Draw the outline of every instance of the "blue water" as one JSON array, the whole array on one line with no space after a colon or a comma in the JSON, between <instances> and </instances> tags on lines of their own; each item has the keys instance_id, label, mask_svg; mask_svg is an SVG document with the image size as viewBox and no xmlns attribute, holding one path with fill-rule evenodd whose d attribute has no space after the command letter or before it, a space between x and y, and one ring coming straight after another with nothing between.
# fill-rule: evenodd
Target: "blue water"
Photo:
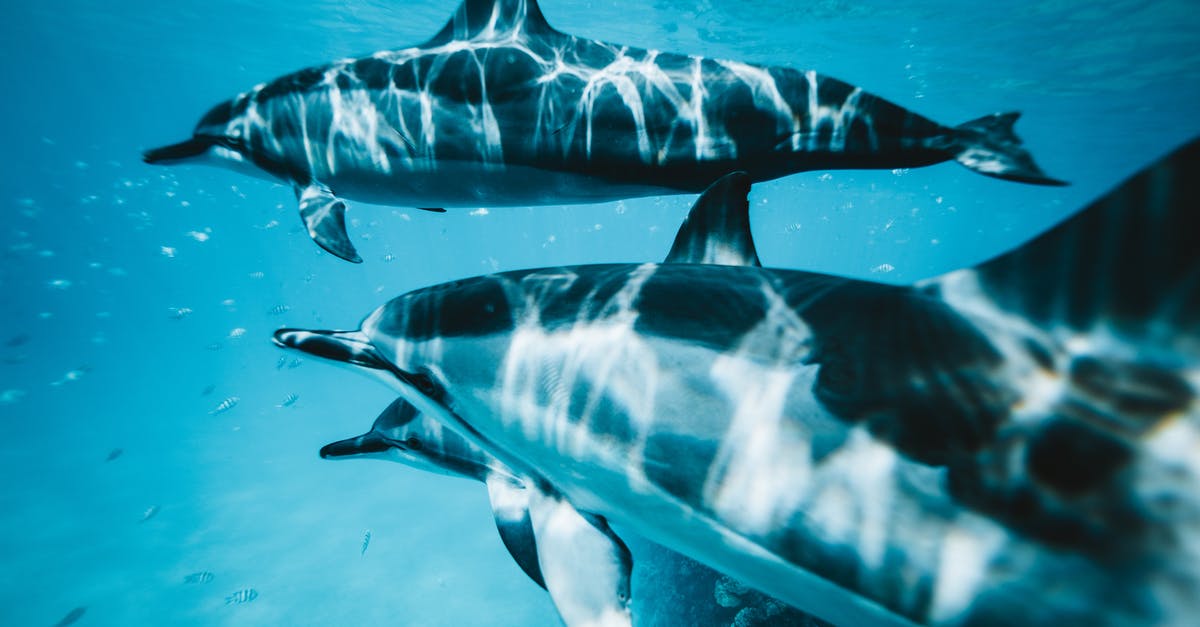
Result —
<instances>
[{"instance_id":1,"label":"blue water","mask_svg":"<svg viewBox=\"0 0 1200 627\"><path fill-rule=\"evenodd\" d=\"M350 233L367 263L354 267L320 251L302 231L290 189L223 170L143 166L139 151L183 138L208 107L263 80L326 60L419 43L440 29L457 2L198 1L7 2L0 28L3 74L0 227L0 621L4 625L52 625L78 606L87 608L77 624L557 625L546 595L522 575L498 541L482 486L375 461L320 461L319 446L364 431L394 395L362 375L279 352L268 340L278 326L350 328L387 297L432 283L499 270L559 264L660 259L693 198L676 196L582 206L453 211L445 215L352 203ZM624 3L543 0L549 23L572 34L650 48L819 70L950 125L1004 109L1025 112L1016 129L1047 173L1073 185L1043 188L991 180L951 163L916 170L809 172L758 185L752 193L754 231L763 263L903 283L976 262L1016 244L1082 206L1129 174L1200 132L1200 16L1194 0L1105 2L1050 0L1011 3L704 0ZM260 593L252 603L226 605L224 598L248 587ZM208 414L228 396L241 398L230 412ZM211 583L185 584L187 574L213 572Z\"/></svg>"}]
</instances>

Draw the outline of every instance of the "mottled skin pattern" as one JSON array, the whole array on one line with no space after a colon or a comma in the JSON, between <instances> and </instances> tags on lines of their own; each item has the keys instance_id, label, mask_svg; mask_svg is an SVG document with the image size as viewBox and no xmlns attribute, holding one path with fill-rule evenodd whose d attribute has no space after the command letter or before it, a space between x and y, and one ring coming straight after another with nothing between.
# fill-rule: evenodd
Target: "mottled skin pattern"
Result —
<instances>
[{"instance_id":1,"label":"mottled skin pattern","mask_svg":"<svg viewBox=\"0 0 1200 627\"><path fill-rule=\"evenodd\" d=\"M919 623L1060 625L1187 624L1200 610L1200 411L1195 396L1200 383L1200 229L1200 143L1195 141L1033 242L990 262L906 288L793 271L695 265L600 265L512 272L449 283L400 296L369 316L358 333L321 332L334 351L310 341L311 332L279 331L279 344L391 372L406 399L469 437L485 442L506 465L545 479L581 509L593 511L837 624L908 619Z\"/></svg>"},{"instance_id":2,"label":"mottled skin pattern","mask_svg":"<svg viewBox=\"0 0 1200 627\"><path fill-rule=\"evenodd\" d=\"M665 53L573 37L550 28L534 0L466 0L440 34L422 45L311 68L260 85L211 110L197 126L192 140L147 152L147 162L170 162L212 156L231 166L250 166L302 189L313 184L329 195L427 208L592 202L663 193L699 192L725 173L742 169L756 182L810 169L916 167L954 159L983 174L1034 183L1056 184L1042 173L1011 130L1016 114L992 115L951 129L838 80L805 71Z\"/></svg>"}]
</instances>

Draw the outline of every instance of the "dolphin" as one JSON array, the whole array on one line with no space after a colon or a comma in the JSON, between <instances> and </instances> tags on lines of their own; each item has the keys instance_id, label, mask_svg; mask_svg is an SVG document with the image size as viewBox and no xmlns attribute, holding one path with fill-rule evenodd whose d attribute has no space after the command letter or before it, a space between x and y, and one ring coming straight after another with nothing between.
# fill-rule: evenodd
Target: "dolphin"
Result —
<instances>
[{"instance_id":1,"label":"dolphin","mask_svg":"<svg viewBox=\"0 0 1200 627\"><path fill-rule=\"evenodd\" d=\"M570 627L586 625L598 627L631 626L630 600L631 558L629 550L602 518L579 512L554 491L512 471L466 439L433 420L423 420L419 411L402 399L396 399L377 419L368 433L324 446L320 452L322 458L375 457L396 461L441 474L473 478L486 483L495 521L504 545L522 570L536 583L548 591L563 622Z\"/></svg>"},{"instance_id":2,"label":"dolphin","mask_svg":"<svg viewBox=\"0 0 1200 627\"><path fill-rule=\"evenodd\" d=\"M512 470L480 447L435 420L423 419L419 411L404 399L396 399L377 417L370 431L359 436L334 442L320 449L321 458L373 457L396 461L431 472L474 479L487 485L497 527L504 544L523 572L548 592L566 625L632 625L631 602L632 557L628 548L600 516L578 511L546 485ZM749 228L747 195L750 184L746 173L734 172L717 181L697 200L679 231L665 263L723 263L737 265L760 265ZM663 563L679 559L649 548L646 552ZM544 571L554 574L547 582Z\"/></svg>"},{"instance_id":3,"label":"dolphin","mask_svg":"<svg viewBox=\"0 0 1200 627\"><path fill-rule=\"evenodd\" d=\"M983 263L903 286L790 270L694 264L606 264L505 272L416 290L387 302L352 331L278 330L275 343L381 374L417 409L482 445L509 468L547 483L579 510L593 513L835 624L1034 625L1189 624L1200 610L1200 345L1200 140L1193 140L1037 238Z\"/></svg>"},{"instance_id":4,"label":"dolphin","mask_svg":"<svg viewBox=\"0 0 1200 627\"><path fill-rule=\"evenodd\" d=\"M146 163L215 163L293 186L308 233L325 250L351 262L362 262L345 230L345 198L443 211L445 207L498 206L597 202L650 195L700 192L723 174L742 169L756 182L814 169L919 167L953 159L979 174L1036 184L1062 184L1043 174L1012 129L1018 113L993 114L953 127L942 125L842 81L806 71L667 53L579 38L556 31L546 22L536 0L464 0L442 30L422 45L306 69L257 86L213 108L197 124L190 139L144 152Z\"/></svg>"},{"instance_id":5,"label":"dolphin","mask_svg":"<svg viewBox=\"0 0 1200 627\"><path fill-rule=\"evenodd\" d=\"M630 550L623 539L598 518L575 511L558 496L549 494L528 478L520 478L492 456L435 420L425 418L404 399L396 399L378 416L368 433L328 444L319 451L322 459L374 458L394 461L439 474L477 479L487 484L498 530L508 551L531 579L549 592L566 625L631 625L635 616L637 625L727 625L736 620L738 625L772 624L823 625L814 618L756 593L685 557L635 537L635 550ZM546 513L529 510L549 505L560 510L557 525L571 527L570 534L552 534L532 522L551 519ZM642 583L632 595L634 563L642 573ZM543 579L541 562L554 575L549 586ZM582 541L561 542L564 537L586 539Z\"/></svg>"}]
</instances>

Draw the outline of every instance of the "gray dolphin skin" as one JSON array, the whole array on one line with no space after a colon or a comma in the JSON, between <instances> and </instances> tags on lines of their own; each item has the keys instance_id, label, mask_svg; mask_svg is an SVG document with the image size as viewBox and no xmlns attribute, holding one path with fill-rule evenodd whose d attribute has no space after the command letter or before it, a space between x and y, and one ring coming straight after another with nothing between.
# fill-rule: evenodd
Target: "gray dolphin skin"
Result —
<instances>
[{"instance_id":1,"label":"gray dolphin skin","mask_svg":"<svg viewBox=\"0 0 1200 627\"><path fill-rule=\"evenodd\" d=\"M399 296L368 316L357 331L278 330L276 344L378 371L416 408L489 451L507 467L550 486L579 511L591 512L836 624L1037 625L1190 624L1200 612L1200 337L1200 141L1192 141L1035 240L984 263L904 287L790 270L692 264L606 264L507 272L443 284Z\"/></svg>"},{"instance_id":2,"label":"gray dolphin skin","mask_svg":"<svg viewBox=\"0 0 1200 627\"><path fill-rule=\"evenodd\" d=\"M919 167L953 159L984 175L1036 184L1062 184L1043 174L1012 129L1017 113L992 114L954 127L943 126L844 82L814 72L673 54L578 38L553 30L534 0L465 0L439 34L421 45L307 69L257 86L210 110L197 125L190 140L145 152L146 163L212 162L293 185L309 235L328 252L352 262L362 261L345 231L345 199L426 208L529 205L595 202L669 193L698 193L727 172L743 170L756 182L814 169Z\"/></svg>"}]
</instances>

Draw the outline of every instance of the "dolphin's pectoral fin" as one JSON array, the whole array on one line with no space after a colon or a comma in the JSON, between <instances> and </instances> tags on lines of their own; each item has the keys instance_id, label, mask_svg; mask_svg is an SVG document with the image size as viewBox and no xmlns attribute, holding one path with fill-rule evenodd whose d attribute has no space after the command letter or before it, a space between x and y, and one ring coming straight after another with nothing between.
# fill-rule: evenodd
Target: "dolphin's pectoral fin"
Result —
<instances>
[{"instance_id":1,"label":"dolphin's pectoral fin","mask_svg":"<svg viewBox=\"0 0 1200 627\"><path fill-rule=\"evenodd\" d=\"M627 547L601 517L579 512L560 495L530 485L530 515L537 546L538 559L547 589L562 619L568 627L579 625L622 627L632 625L630 606L630 586L632 559Z\"/></svg>"},{"instance_id":2,"label":"dolphin's pectoral fin","mask_svg":"<svg viewBox=\"0 0 1200 627\"><path fill-rule=\"evenodd\" d=\"M761 266L750 229L748 214L749 208L748 194L752 184L747 173L738 171L726 175L709 186L696 201L678 232L670 252L665 259L665 263L689 263L743 266Z\"/></svg>"},{"instance_id":3,"label":"dolphin's pectoral fin","mask_svg":"<svg viewBox=\"0 0 1200 627\"><path fill-rule=\"evenodd\" d=\"M439 213L445 213L446 209L442 208L422 207L418 207L417 209L424 211Z\"/></svg>"},{"instance_id":4,"label":"dolphin's pectoral fin","mask_svg":"<svg viewBox=\"0 0 1200 627\"><path fill-rule=\"evenodd\" d=\"M538 561L538 553L529 511L530 490L515 484L510 479L497 475L491 475L486 482L496 524L503 543L520 568L536 583L545 590L546 586Z\"/></svg>"},{"instance_id":5,"label":"dolphin's pectoral fin","mask_svg":"<svg viewBox=\"0 0 1200 627\"><path fill-rule=\"evenodd\" d=\"M361 263L362 259L349 239L345 224L345 202L338 198L325 186L315 183L311 183L303 187L297 187L297 194L300 205L300 214L311 237L321 247L332 254L353 263Z\"/></svg>"}]
</instances>

